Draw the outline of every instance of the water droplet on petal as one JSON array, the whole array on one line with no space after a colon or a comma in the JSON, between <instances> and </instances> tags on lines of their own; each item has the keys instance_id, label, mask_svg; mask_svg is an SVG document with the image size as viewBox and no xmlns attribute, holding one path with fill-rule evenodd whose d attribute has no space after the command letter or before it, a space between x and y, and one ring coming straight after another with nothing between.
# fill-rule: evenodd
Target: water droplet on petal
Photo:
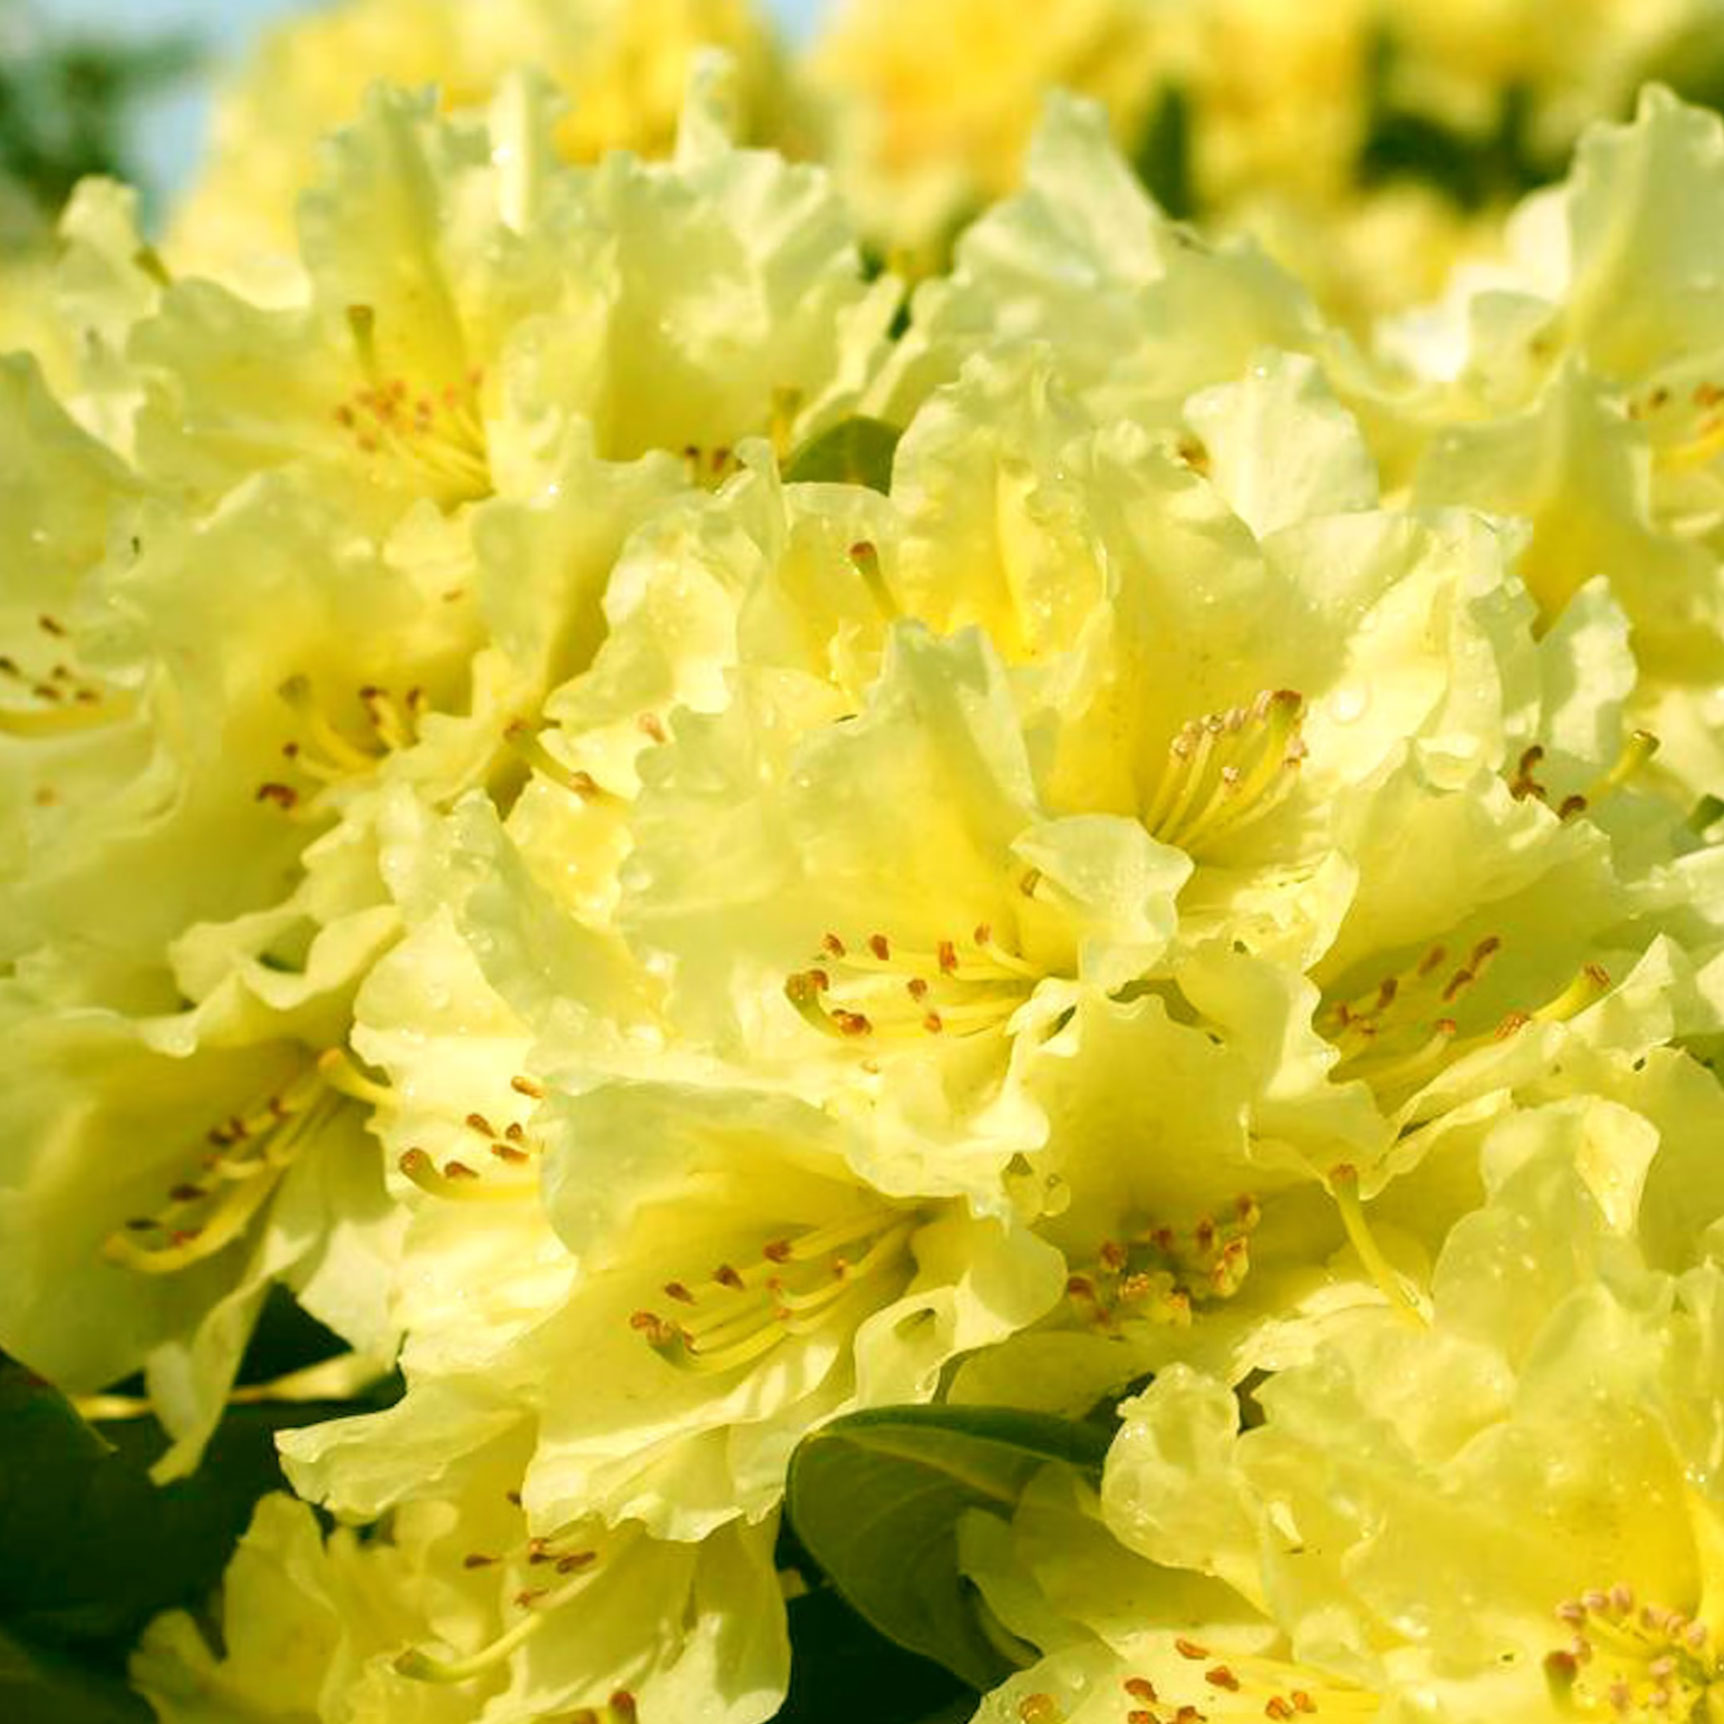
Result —
<instances>
[{"instance_id":1,"label":"water droplet on petal","mask_svg":"<svg viewBox=\"0 0 1724 1724\"><path fill-rule=\"evenodd\" d=\"M1332 719L1339 724L1352 724L1363 716L1369 704L1369 694L1367 688L1358 684L1349 684L1336 689L1330 697L1329 706Z\"/></svg>"}]
</instances>

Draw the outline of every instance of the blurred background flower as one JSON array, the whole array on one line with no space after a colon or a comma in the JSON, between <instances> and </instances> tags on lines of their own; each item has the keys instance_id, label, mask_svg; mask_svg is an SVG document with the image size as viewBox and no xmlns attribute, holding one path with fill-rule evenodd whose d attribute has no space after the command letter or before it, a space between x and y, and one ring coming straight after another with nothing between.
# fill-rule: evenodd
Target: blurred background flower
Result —
<instances>
[{"instance_id":1,"label":"blurred background flower","mask_svg":"<svg viewBox=\"0 0 1724 1724\"><path fill-rule=\"evenodd\" d=\"M293 195L317 136L346 121L371 78L439 84L451 108L485 100L509 65L536 63L573 97L558 134L564 155L585 160L618 146L652 157L669 149L690 54L705 42L732 53L739 137L830 164L877 258L913 278L942 268L962 227L1014 184L1046 89L1059 85L1106 102L1117 142L1168 213L1250 235L1306 281L1329 312L1355 327L1435 294L1460 258L1493 249L1503 215L1524 192L1555 177L1587 122L1626 116L1640 82L1652 76L1711 106L1724 91L1724 0L1369 0L1068 0L1028 9L1018 0L436 0L0 0L0 251L29 254L79 175L108 170L143 186L146 228L167 237L176 270L246 278L256 293L291 271Z\"/></svg>"},{"instance_id":2,"label":"blurred background flower","mask_svg":"<svg viewBox=\"0 0 1724 1724\"><path fill-rule=\"evenodd\" d=\"M355 12L355 8L309 0L0 0L0 250L15 251L34 242L79 176L93 172L117 173L142 185L152 214L159 220L171 197L188 183L209 154L215 90L253 60L274 26L298 17ZM765 9L789 44L809 35L821 0L770 0ZM661 28L667 5L630 7ZM365 82L363 66L343 67L348 81ZM347 102L328 124L346 117Z\"/></svg>"}]
</instances>

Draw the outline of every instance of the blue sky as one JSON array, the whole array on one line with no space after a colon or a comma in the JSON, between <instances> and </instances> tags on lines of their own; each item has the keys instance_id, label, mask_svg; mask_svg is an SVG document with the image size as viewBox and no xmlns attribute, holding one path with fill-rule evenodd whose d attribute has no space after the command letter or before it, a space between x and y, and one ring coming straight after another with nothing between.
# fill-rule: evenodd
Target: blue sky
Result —
<instances>
[{"instance_id":1,"label":"blue sky","mask_svg":"<svg viewBox=\"0 0 1724 1724\"><path fill-rule=\"evenodd\" d=\"M185 31L204 41L218 58L238 56L264 24L306 7L306 0L45 0L36 10L55 30L108 35L154 34L159 31ZM193 88L165 97L141 115L136 146L139 163L156 186L167 190L184 178L197 158L204 136L207 105L201 90ZM793 40L806 35L824 0L761 0Z\"/></svg>"}]
</instances>

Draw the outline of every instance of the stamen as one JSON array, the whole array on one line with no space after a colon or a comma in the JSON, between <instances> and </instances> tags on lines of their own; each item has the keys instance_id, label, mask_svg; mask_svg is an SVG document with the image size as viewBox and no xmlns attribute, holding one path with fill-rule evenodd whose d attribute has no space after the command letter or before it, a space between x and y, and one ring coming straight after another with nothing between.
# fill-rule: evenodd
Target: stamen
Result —
<instances>
[{"instance_id":1,"label":"stamen","mask_svg":"<svg viewBox=\"0 0 1724 1724\"><path fill-rule=\"evenodd\" d=\"M391 1110L399 1106L399 1099L393 1089L366 1076L344 1050L331 1047L318 1056L317 1067L321 1080L332 1089L375 1108Z\"/></svg>"},{"instance_id":2,"label":"stamen","mask_svg":"<svg viewBox=\"0 0 1724 1724\"><path fill-rule=\"evenodd\" d=\"M359 690L359 697L369 720L390 750L407 749L415 740L410 715L414 702L411 695L407 701L399 702L387 690L375 685L366 685Z\"/></svg>"},{"instance_id":3,"label":"stamen","mask_svg":"<svg viewBox=\"0 0 1724 1724\"><path fill-rule=\"evenodd\" d=\"M312 1136L334 1117L342 1102L315 1070L302 1074L251 1114L231 1120L206 1134L211 1153L204 1154L200 1178L178 1181L169 1188L163 1208L156 1215L132 1217L106 1239L101 1252L108 1261L148 1275L169 1274L213 1256L242 1235Z\"/></svg>"},{"instance_id":4,"label":"stamen","mask_svg":"<svg viewBox=\"0 0 1724 1724\"><path fill-rule=\"evenodd\" d=\"M903 1261L918 1222L916 1215L870 1208L799 1235L766 1241L758 1261L740 1270L726 1263L715 1271L706 1291L693 1290L685 1280L666 1282L664 1292L688 1313L672 1321L645 1309L632 1314L629 1324L669 1363L698 1373L713 1374L734 1370L765 1356L788 1337L812 1334L848 1308L855 1294ZM868 1247L854 1262L834 1254L843 1246L866 1240Z\"/></svg>"},{"instance_id":5,"label":"stamen","mask_svg":"<svg viewBox=\"0 0 1724 1724\"><path fill-rule=\"evenodd\" d=\"M870 541L864 540L854 543L849 549L849 560L873 599L882 617L889 621L897 619L901 612L885 581L876 545Z\"/></svg>"},{"instance_id":6,"label":"stamen","mask_svg":"<svg viewBox=\"0 0 1724 1724\"><path fill-rule=\"evenodd\" d=\"M955 940L939 940L931 952L903 946L878 931L853 948L833 932L823 936L820 965L792 974L785 982L785 997L810 1026L837 1039L903 1039L944 1034L971 1035L995 1028L1011 1016L1041 978L1039 971L995 939L991 925L979 924L963 950Z\"/></svg>"},{"instance_id":7,"label":"stamen","mask_svg":"<svg viewBox=\"0 0 1724 1724\"><path fill-rule=\"evenodd\" d=\"M1608 992L1612 984L1608 972L1596 964L1588 964L1563 992L1530 1014L1532 1020L1545 1023L1563 1022L1573 1018L1592 1006Z\"/></svg>"},{"instance_id":8,"label":"stamen","mask_svg":"<svg viewBox=\"0 0 1724 1724\"><path fill-rule=\"evenodd\" d=\"M1515 800L1524 800L1531 797L1541 802L1545 801L1548 794L1545 786L1533 776L1534 769L1544 758L1546 751L1541 745L1533 745L1524 750L1518 761L1516 772L1509 782L1510 793Z\"/></svg>"},{"instance_id":9,"label":"stamen","mask_svg":"<svg viewBox=\"0 0 1724 1724\"><path fill-rule=\"evenodd\" d=\"M1161 842L1195 853L1269 813L1291 792L1306 748L1300 734L1304 709L1303 697L1293 690L1265 690L1246 708L1237 707L1186 722L1169 745L1167 761L1142 817L1145 827Z\"/></svg>"},{"instance_id":10,"label":"stamen","mask_svg":"<svg viewBox=\"0 0 1724 1724\"><path fill-rule=\"evenodd\" d=\"M1250 1271L1250 1237L1262 1219L1260 1205L1248 1194L1236 1200L1232 1214L1220 1220L1205 1215L1182 1234L1170 1226L1149 1224L1134 1228L1124 1240L1102 1241L1092 1269L1068 1277L1067 1296L1086 1311L1088 1321L1106 1333L1119 1334L1123 1320L1185 1327L1191 1322L1194 1308L1233 1297Z\"/></svg>"},{"instance_id":11,"label":"stamen","mask_svg":"<svg viewBox=\"0 0 1724 1724\"><path fill-rule=\"evenodd\" d=\"M1617 1717L1639 1721L1697 1717L1708 1696L1716 1694L1724 1677L1724 1665L1706 1650L1706 1633L1694 1637L1691 1619L1660 1604L1649 1603L1636 1610L1633 1590L1620 1582L1607 1590L1594 1589L1558 1604L1555 1614L1570 1636L1568 1644L1546 1655L1544 1670L1550 1696L1564 1717L1598 1717L1606 1708Z\"/></svg>"},{"instance_id":12,"label":"stamen","mask_svg":"<svg viewBox=\"0 0 1724 1724\"><path fill-rule=\"evenodd\" d=\"M1124 1714L1125 1724L1203 1724L1207 1720L1262 1718L1283 1721L1309 1716L1341 1720L1363 1720L1380 1716L1381 1696L1326 1676L1309 1666L1292 1665L1272 1657L1244 1654L1217 1661L1209 1649L1181 1636L1172 1642L1173 1657L1161 1656L1153 1679L1138 1673L1124 1679L1121 1685L1133 1708ZM1043 1718L1056 1722L1065 1716L1049 1700L1050 1709L1019 1710L1021 1716L1040 1724Z\"/></svg>"},{"instance_id":13,"label":"stamen","mask_svg":"<svg viewBox=\"0 0 1724 1724\"><path fill-rule=\"evenodd\" d=\"M1402 1278L1383 1253L1369 1227L1360 1195L1358 1169L1343 1163L1330 1168L1328 1187L1338 1209L1349 1240L1371 1278L1385 1294L1394 1308L1418 1327L1428 1327L1428 1322Z\"/></svg>"},{"instance_id":14,"label":"stamen","mask_svg":"<svg viewBox=\"0 0 1724 1724\"><path fill-rule=\"evenodd\" d=\"M472 367L461 380L433 389L413 390L405 378L384 376L376 343L376 312L370 305L348 306L347 317L359 370L367 382L334 407L332 418L366 456L387 456L431 483L445 509L485 496L491 488L486 435L477 400L484 372Z\"/></svg>"},{"instance_id":15,"label":"stamen","mask_svg":"<svg viewBox=\"0 0 1724 1724\"><path fill-rule=\"evenodd\" d=\"M1706 466L1724 449L1724 415L1713 414L1701 418L1690 436L1684 441L1659 445L1655 449L1655 458L1659 464L1674 472L1687 472ZM1717 401L1696 390L1695 404L1705 407L1715 406Z\"/></svg>"},{"instance_id":16,"label":"stamen","mask_svg":"<svg viewBox=\"0 0 1724 1724\"><path fill-rule=\"evenodd\" d=\"M35 707L0 707L0 734L26 739L70 734L95 728L130 716L136 709L136 697L126 692L97 692L90 686L77 688L69 702L51 683L33 685L32 691L47 704Z\"/></svg>"},{"instance_id":17,"label":"stamen","mask_svg":"<svg viewBox=\"0 0 1724 1724\"><path fill-rule=\"evenodd\" d=\"M498 1667L549 1620L549 1607L535 1611L530 1605L522 1619L480 1650L464 1658L440 1659L415 1649L402 1653L394 1660L393 1667L398 1674L418 1680L446 1684L464 1682Z\"/></svg>"},{"instance_id":18,"label":"stamen","mask_svg":"<svg viewBox=\"0 0 1724 1724\"><path fill-rule=\"evenodd\" d=\"M1642 770L1659 749L1658 739L1650 732L1636 731L1629 737L1612 766L1583 790L1565 795L1554 809L1558 819L1566 823L1598 805L1619 790ZM1544 760L1546 752L1542 745L1535 744L1524 750L1508 783L1511 795L1517 800L1534 799L1550 807L1550 794L1545 784L1534 776L1534 769Z\"/></svg>"},{"instance_id":19,"label":"stamen","mask_svg":"<svg viewBox=\"0 0 1724 1724\"><path fill-rule=\"evenodd\" d=\"M768 436L781 462L793 448L795 420L804 402L804 391L797 387L780 385L773 388L771 394Z\"/></svg>"},{"instance_id":20,"label":"stamen","mask_svg":"<svg viewBox=\"0 0 1724 1724\"><path fill-rule=\"evenodd\" d=\"M377 685L366 685L355 691L357 711L368 733L363 742L354 740L331 717L307 677L298 674L284 681L278 692L295 717L300 733L283 745L281 753L296 773L316 786L332 786L370 777L389 754L413 747L419 741L419 724L428 704L422 690L414 687L401 699ZM305 798L292 783L271 782L258 786L257 798L273 802L291 813Z\"/></svg>"},{"instance_id":21,"label":"stamen","mask_svg":"<svg viewBox=\"0 0 1724 1724\"><path fill-rule=\"evenodd\" d=\"M726 445L704 446L690 442L681 450L687 481L691 486L716 486L740 469L741 464L733 449Z\"/></svg>"},{"instance_id":22,"label":"stamen","mask_svg":"<svg viewBox=\"0 0 1724 1724\"><path fill-rule=\"evenodd\" d=\"M1611 768L1583 792L1587 805L1595 806L1639 774L1656 754L1660 746L1659 739L1652 733L1642 730L1631 734Z\"/></svg>"},{"instance_id":23,"label":"stamen","mask_svg":"<svg viewBox=\"0 0 1724 1724\"><path fill-rule=\"evenodd\" d=\"M1609 975L1597 965L1589 965L1559 994L1536 1009L1511 1011L1487 1031L1462 1037L1451 1010L1476 988L1502 945L1494 935L1480 941L1434 995L1431 991L1445 964L1444 947L1435 946L1417 963L1380 984L1375 996L1364 996L1329 1007L1323 1028L1341 1054L1331 1072L1336 1081L1358 1080L1369 1084L1403 1130L1414 1123L1418 1095L1442 1072L1475 1051L1512 1037L1530 1024L1567 1021L1595 1003L1611 986ZM1441 1015L1426 1018L1433 1005L1441 1009Z\"/></svg>"},{"instance_id":24,"label":"stamen","mask_svg":"<svg viewBox=\"0 0 1724 1724\"><path fill-rule=\"evenodd\" d=\"M353 744L329 720L316 700L309 678L297 674L285 681L279 688L280 696L304 726L312 740L340 775L369 772L376 766L377 757ZM308 759L302 750L293 757L305 765Z\"/></svg>"},{"instance_id":25,"label":"stamen","mask_svg":"<svg viewBox=\"0 0 1724 1724\"><path fill-rule=\"evenodd\" d=\"M515 1180L487 1180L466 1164L451 1160L439 1171L427 1152L419 1148L411 1148L400 1157L398 1164L401 1172L416 1186L431 1196L458 1202L516 1201L537 1189L531 1183Z\"/></svg>"},{"instance_id":26,"label":"stamen","mask_svg":"<svg viewBox=\"0 0 1724 1724\"><path fill-rule=\"evenodd\" d=\"M113 687L100 678L86 675L57 660L42 674L27 673L13 657L0 654L0 676L39 703L25 706L0 706L0 734L27 739L76 733L131 716L138 706L136 691ZM37 618L37 627L56 644L53 650L62 653L70 631L54 616L43 614Z\"/></svg>"},{"instance_id":27,"label":"stamen","mask_svg":"<svg viewBox=\"0 0 1724 1724\"><path fill-rule=\"evenodd\" d=\"M569 767L549 751L531 728L520 720L509 726L505 733L506 744L536 771L586 802L601 800L616 801L614 795L600 787L587 771Z\"/></svg>"}]
</instances>

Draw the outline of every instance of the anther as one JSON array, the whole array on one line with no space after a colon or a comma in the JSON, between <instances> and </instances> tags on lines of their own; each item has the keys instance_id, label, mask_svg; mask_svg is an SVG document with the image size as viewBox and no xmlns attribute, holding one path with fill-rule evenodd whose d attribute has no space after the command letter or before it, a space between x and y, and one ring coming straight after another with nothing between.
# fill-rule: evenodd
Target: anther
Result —
<instances>
[{"instance_id":1,"label":"anther","mask_svg":"<svg viewBox=\"0 0 1724 1724\"><path fill-rule=\"evenodd\" d=\"M586 802L612 799L610 793L602 789L587 771L570 767L551 753L530 725L518 720L508 726L504 733L504 742L533 769Z\"/></svg>"},{"instance_id":2,"label":"anther","mask_svg":"<svg viewBox=\"0 0 1724 1724\"><path fill-rule=\"evenodd\" d=\"M466 1164L451 1160L439 1171L426 1151L416 1147L408 1150L400 1157L397 1165L402 1174L428 1195L459 1201L513 1201L532 1190L530 1183L518 1180L487 1180Z\"/></svg>"},{"instance_id":3,"label":"anther","mask_svg":"<svg viewBox=\"0 0 1724 1724\"><path fill-rule=\"evenodd\" d=\"M1533 775L1535 769L1545 756L1545 748L1536 744L1524 750L1519 759L1516 772L1509 784L1510 794L1517 800L1523 800L1530 796L1543 802L1547 793L1546 788Z\"/></svg>"},{"instance_id":4,"label":"anther","mask_svg":"<svg viewBox=\"0 0 1724 1724\"><path fill-rule=\"evenodd\" d=\"M847 557L884 618L893 619L899 615L899 609L885 581L877 548L873 541L861 540L851 545Z\"/></svg>"}]
</instances>

